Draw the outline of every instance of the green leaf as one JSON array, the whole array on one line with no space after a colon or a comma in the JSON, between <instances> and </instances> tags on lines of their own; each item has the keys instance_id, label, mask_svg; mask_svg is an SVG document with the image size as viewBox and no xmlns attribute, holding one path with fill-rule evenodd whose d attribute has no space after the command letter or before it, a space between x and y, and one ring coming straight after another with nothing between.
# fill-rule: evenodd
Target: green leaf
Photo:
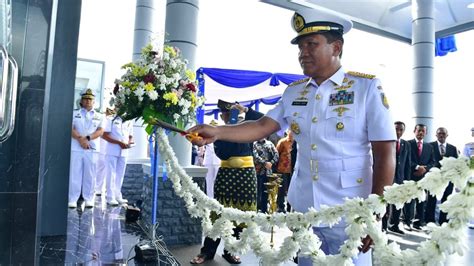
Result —
<instances>
[{"instance_id":1,"label":"green leaf","mask_svg":"<svg viewBox=\"0 0 474 266\"><path fill-rule=\"evenodd\" d=\"M154 125L148 124L145 129L145 130L149 136L150 135L154 132L153 131Z\"/></svg>"}]
</instances>

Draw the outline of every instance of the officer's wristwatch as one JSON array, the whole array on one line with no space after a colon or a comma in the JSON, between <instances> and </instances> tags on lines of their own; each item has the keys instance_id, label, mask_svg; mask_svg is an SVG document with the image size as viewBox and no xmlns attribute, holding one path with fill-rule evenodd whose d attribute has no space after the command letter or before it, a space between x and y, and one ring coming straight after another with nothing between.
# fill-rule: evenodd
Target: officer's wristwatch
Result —
<instances>
[{"instance_id":1,"label":"officer's wristwatch","mask_svg":"<svg viewBox=\"0 0 474 266\"><path fill-rule=\"evenodd\" d=\"M91 139L89 135L87 135L86 138L89 142Z\"/></svg>"}]
</instances>

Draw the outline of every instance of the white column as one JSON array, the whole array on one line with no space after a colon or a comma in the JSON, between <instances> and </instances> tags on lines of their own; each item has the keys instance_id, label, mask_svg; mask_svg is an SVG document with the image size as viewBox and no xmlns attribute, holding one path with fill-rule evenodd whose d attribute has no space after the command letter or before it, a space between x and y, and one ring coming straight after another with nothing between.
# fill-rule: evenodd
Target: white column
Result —
<instances>
[{"instance_id":1,"label":"white column","mask_svg":"<svg viewBox=\"0 0 474 266\"><path fill-rule=\"evenodd\" d=\"M188 60L188 68L195 71L195 57L197 46L197 29L199 6L199 0L167 0L165 30L166 34L165 39L166 44L179 48L182 52L183 57ZM169 137L170 143L174 150L180 164L185 167L191 165L191 144L184 138L182 136L170 134Z\"/></svg>"},{"instance_id":2,"label":"white column","mask_svg":"<svg viewBox=\"0 0 474 266\"><path fill-rule=\"evenodd\" d=\"M433 79L434 65L435 43L435 31L434 4L434 0L414 0L412 3L412 43L414 63L413 66L413 94L415 113L414 119L416 124L421 123L427 125L429 133L426 136L426 141L432 141L434 136L433 119Z\"/></svg>"},{"instance_id":3,"label":"white column","mask_svg":"<svg viewBox=\"0 0 474 266\"><path fill-rule=\"evenodd\" d=\"M156 1L152 0L137 0L136 3L134 35L133 54L133 61L139 59L142 48L152 41L156 37L157 33L156 13L155 4ZM140 161L148 161L148 140L145 128L142 124L142 120L140 118L134 125L133 133L136 146L129 151L129 161L135 162Z\"/></svg>"}]
</instances>

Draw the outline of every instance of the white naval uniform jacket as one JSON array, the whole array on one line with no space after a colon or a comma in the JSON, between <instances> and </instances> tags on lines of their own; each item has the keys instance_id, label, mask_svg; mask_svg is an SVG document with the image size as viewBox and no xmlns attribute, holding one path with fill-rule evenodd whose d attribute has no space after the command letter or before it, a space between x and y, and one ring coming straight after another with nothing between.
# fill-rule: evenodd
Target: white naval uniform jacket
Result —
<instances>
[{"instance_id":1,"label":"white naval uniform jacket","mask_svg":"<svg viewBox=\"0 0 474 266\"><path fill-rule=\"evenodd\" d=\"M82 136L89 136L93 134L99 127L104 129L104 115L94 110L88 111L83 108L78 110L74 110L73 115L73 128ZM79 141L71 137L71 151L85 151L80 145ZM90 145L93 149L92 148L92 152L100 152L100 137L90 141Z\"/></svg>"},{"instance_id":2,"label":"white naval uniform jacket","mask_svg":"<svg viewBox=\"0 0 474 266\"><path fill-rule=\"evenodd\" d=\"M372 168L373 164L370 141L379 141L396 140L396 136L391 115L389 111L387 102L378 79L361 75L345 73L341 67L335 74L318 86L315 81L310 79L288 87L276 107L268 112L267 116L277 121L282 129L290 127L298 144L298 156L288 194L288 199L291 205L296 211L305 212L311 207L320 210L323 205L331 206L344 203L344 198L360 197L365 198L372 192ZM329 100L342 89L346 91L342 93L349 99L345 103Z\"/></svg>"},{"instance_id":3,"label":"white naval uniform jacket","mask_svg":"<svg viewBox=\"0 0 474 266\"><path fill-rule=\"evenodd\" d=\"M133 125L131 121L124 122L120 117L116 116L116 117L107 120L107 122L104 131L110 133L110 137L116 140L123 141L121 142L128 143L129 141L129 137L132 136L133 129ZM122 149L119 144L107 142L106 147L106 154L118 157L128 157L128 149Z\"/></svg>"}]
</instances>

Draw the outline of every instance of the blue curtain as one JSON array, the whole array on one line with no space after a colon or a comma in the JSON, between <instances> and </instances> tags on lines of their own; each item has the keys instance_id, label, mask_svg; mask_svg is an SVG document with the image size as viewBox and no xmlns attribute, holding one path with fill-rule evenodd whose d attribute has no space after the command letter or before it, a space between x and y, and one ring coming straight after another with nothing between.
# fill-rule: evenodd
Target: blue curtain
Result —
<instances>
[{"instance_id":1,"label":"blue curtain","mask_svg":"<svg viewBox=\"0 0 474 266\"><path fill-rule=\"evenodd\" d=\"M448 37L440 38L436 39L435 51L435 55L438 56L444 56L448 54L449 52L453 52L457 51L455 40L455 37L453 36L446 36Z\"/></svg>"},{"instance_id":2,"label":"blue curtain","mask_svg":"<svg viewBox=\"0 0 474 266\"><path fill-rule=\"evenodd\" d=\"M199 85L199 95L205 95L205 85L204 74L218 83L229 87L238 88L244 88L254 86L264 82L270 78L269 84L272 86L279 86L281 81L282 82L287 85L297 80L305 78L306 76L297 74L277 73L264 72L258 71L240 70L213 68L199 68L197 71L197 78ZM259 104L262 103L268 105L273 105L277 103L282 96L274 96L270 97L257 99L252 99L239 103L250 108L254 106L255 110L259 110ZM198 123L203 123L204 114L208 116L213 115L216 120L219 112L217 108L217 103L210 103L205 105L206 112L199 108L197 111L197 117Z\"/></svg>"},{"instance_id":3,"label":"blue curtain","mask_svg":"<svg viewBox=\"0 0 474 266\"><path fill-rule=\"evenodd\" d=\"M212 79L218 83L229 87L240 88L244 88L254 86L259 84L270 78L273 74L269 72L252 71L242 70L225 69L213 68L201 68L197 71L201 71Z\"/></svg>"}]
</instances>

